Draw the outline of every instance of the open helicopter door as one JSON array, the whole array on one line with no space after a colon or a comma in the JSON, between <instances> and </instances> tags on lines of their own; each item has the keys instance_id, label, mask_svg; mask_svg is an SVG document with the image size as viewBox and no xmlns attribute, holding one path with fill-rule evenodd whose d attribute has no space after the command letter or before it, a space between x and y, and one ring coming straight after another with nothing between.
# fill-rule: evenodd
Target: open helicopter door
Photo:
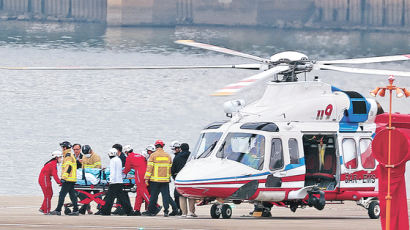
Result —
<instances>
[{"instance_id":1,"label":"open helicopter door","mask_svg":"<svg viewBox=\"0 0 410 230\"><path fill-rule=\"evenodd\" d=\"M340 177L338 173L340 169L338 162L338 155L336 138L336 134L321 134L307 134L303 135L303 145L306 169L305 186L318 186L322 190L332 191L336 189L339 183Z\"/></svg>"}]
</instances>

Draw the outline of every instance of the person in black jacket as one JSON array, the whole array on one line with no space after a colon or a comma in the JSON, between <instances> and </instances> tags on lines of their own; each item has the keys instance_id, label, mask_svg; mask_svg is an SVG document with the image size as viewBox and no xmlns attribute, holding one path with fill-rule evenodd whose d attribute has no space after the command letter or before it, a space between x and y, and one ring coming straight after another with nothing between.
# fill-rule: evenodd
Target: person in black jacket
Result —
<instances>
[{"instance_id":1,"label":"person in black jacket","mask_svg":"<svg viewBox=\"0 0 410 230\"><path fill-rule=\"evenodd\" d=\"M82 148L81 144L80 144L77 143L72 145L72 149L74 153L75 159L76 157L77 169L81 169L82 167L82 158L83 156L81 152L81 146Z\"/></svg>"},{"instance_id":2,"label":"person in black jacket","mask_svg":"<svg viewBox=\"0 0 410 230\"><path fill-rule=\"evenodd\" d=\"M181 143L180 143L177 141L173 141L171 144L171 149L175 157L174 156L174 160L180 154L181 150ZM176 190L174 187L174 199L178 209L177 214L177 215L181 215L181 209L179 203L179 199L180 195ZM172 170L172 166L171 169L171 174L175 182L175 180L176 174L174 177L174 172ZM180 172L180 169L179 170Z\"/></svg>"},{"instance_id":3,"label":"person in black jacket","mask_svg":"<svg viewBox=\"0 0 410 230\"><path fill-rule=\"evenodd\" d=\"M120 144L115 144L111 147L115 149L116 149L118 154L119 154L119 158L120 158L122 163L122 167L125 167L126 159L126 155L122 152L123 150L123 146ZM122 207L118 207L112 214L117 215L124 215L126 214ZM129 196L127 192L124 192L125 201L128 203L126 204L132 207L131 205ZM117 205L118 203L118 198L117 200Z\"/></svg>"},{"instance_id":4,"label":"person in black jacket","mask_svg":"<svg viewBox=\"0 0 410 230\"><path fill-rule=\"evenodd\" d=\"M174 180L180 171L182 170L186 163L190 155L189 146L187 143L182 143L181 146L181 152L178 153L174 159L171 169L171 174ZM178 197L179 202L182 216L186 217L187 215L187 199L189 203L189 207L191 214L189 214L193 217L198 217L195 213L195 200L191 199L189 199L180 195L176 189L175 190L174 192L175 200L177 200L176 196L177 197Z\"/></svg>"},{"instance_id":5,"label":"person in black jacket","mask_svg":"<svg viewBox=\"0 0 410 230\"><path fill-rule=\"evenodd\" d=\"M121 144L115 144L111 147L117 149L117 151L119 151L121 153L119 157L120 158L122 163L122 167L125 167L126 160L126 156L122 151L123 148Z\"/></svg>"}]
</instances>

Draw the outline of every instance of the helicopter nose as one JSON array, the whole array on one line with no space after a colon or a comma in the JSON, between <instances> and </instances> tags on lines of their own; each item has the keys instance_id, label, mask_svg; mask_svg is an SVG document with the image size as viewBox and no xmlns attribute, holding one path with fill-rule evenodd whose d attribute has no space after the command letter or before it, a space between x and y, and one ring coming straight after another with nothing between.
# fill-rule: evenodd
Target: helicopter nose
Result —
<instances>
[{"instance_id":1,"label":"helicopter nose","mask_svg":"<svg viewBox=\"0 0 410 230\"><path fill-rule=\"evenodd\" d=\"M175 182L176 189L181 195L189 197L202 198L206 197L225 198L230 196L243 185L251 180L257 180L264 176L266 179L266 174L237 162L224 159L217 159L198 159L189 161L177 176Z\"/></svg>"}]
</instances>

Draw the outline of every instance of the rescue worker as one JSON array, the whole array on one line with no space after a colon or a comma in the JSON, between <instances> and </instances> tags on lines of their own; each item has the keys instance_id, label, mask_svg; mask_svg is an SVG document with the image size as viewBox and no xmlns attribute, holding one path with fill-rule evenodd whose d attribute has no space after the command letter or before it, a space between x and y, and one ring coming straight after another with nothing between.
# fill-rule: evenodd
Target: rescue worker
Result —
<instances>
[{"instance_id":1,"label":"rescue worker","mask_svg":"<svg viewBox=\"0 0 410 230\"><path fill-rule=\"evenodd\" d=\"M75 159L76 157L77 169L82 168L82 159L83 155L81 153L81 145L77 143L75 145L74 143L72 147L74 154Z\"/></svg>"},{"instance_id":2,"label":"rescue worker","mask_svg":"<svg viewBox=\"0 0 410 230\"><path fill-rule=\"evenodd\" d=\"M117 151L121 152L120 153L119 159L120 158L122 163L122 167L125 167L126 159L126 155L122 152L123 150L123 148L121 144L115 144L111 147L117 149Z\"/></svg>"},{"instance_id":3,"label":"rescue worker","mask_svg":"<svg viewBox=\"0 0 410 230\"><path fill-rule=\"evenodd\" d=\"M123 146L120 144L115 144L111 147L115 149L116 149L119 155L120 160L121 158L122 167L125 167L126 159L126 155L122 152L123 150ZM118 202L118 199L116 204L118 205L116 209L112 214L117 215L124 215L126 214ZM127 198L127 202L130 207L131 205L130 199L128 193L125 193L125 195Z\"/></svg>"},{"instance_id":4,"label":"rescue worker","mask_svg":"<svg viewBox=\"0 0 410 230\"><path fill-rule=\"evenodd\" d=\"M145 155L147 162L151 154L155 152L155 146L153 145L148 145L145 150L146 152L146 154L144 154L144 157Z\"/></svg>"},{"instance_id":5,"label":"rescue worker","mask_svg":"<svg viewBox=\"0 0 410 230\"><path fill-rule=\"evenodd\" d=\"M139 216L141 215L140 209L143 201L147 204L149 203L150 195L147 189L147 185L145 183L144 177L146 172L147 164L146 158L142 154L134 153L132 148L129 144L124 147L124 152L128 155L126 161L124 172L124 174L128 174L132 168L134 170L136 190L136 195L134 207L134 215Z\"/></svg>"},{"instance_id":6,"label":"rescue worker","mask_svg":"<svg viewBox=\"0 0 410 230\"><path fill-rule=\"evenodd\" d=\"M150 185L151 189L151 197L149 201L148 211L144 212L143 215L151 216L155 216L157 209L155 205L157 202L159 193L161 193L163 202L164 210L164 216L167 217L170 215L168 210L170 202L173 209L171 214L176 216L177 212L177 207L175 203L170 196L169 191L169 185L171 174L171 169L172 163L171 156L163 150L164 145L164 141L158 140L155 143L156 150L150 157L148 161L147 170L145 174L145 183Z\"/></svg>"},{"instance_id":7,"label":"rescue worker","mask_svg":"<svg viewBox=\"0 0 410 230\"><path fill-rule=\"evenodd\" d=\"M178 155L181 151L181 146L180 142L176 141L173 141L171 144L171 149L175 157L174 156L174 161ZM180 206L179 197L181 196L174 187L174 199L176 204L178 208L178 214L176 215L181 215L182 213ZM171 173L174 180L175 180L174 171L173 173L172 169L173 166L171 168ZM174 165L175 162L173 162L173 165Z\"/></svg>"},{"instance_id":8,"label":"rescue worker","mask_svg":"<svg viewBox=\"0 0 410 230\"><path fill-rule=\"evenodd\" d=\"M85 145L81 147L82 157L82 168L85 169L93 168L97 168L101 169L101 160L100 156L93 151L89 145ZM87 210L88 214L93 214L93 213L89 204L85 204L80 208L79 213L81 214L85 214L85 210ZM87 198L87 196L82 193L78 193L80 194L78 195L81 200L83 200ZM97 193L97 191L91 191L93 194Z\"/></svg>"},{"instance_id":9,"label":"rescue worker","mask_svg":"<svg viewBox=\"0 0 410 230\"><path fill-rule=\"evenodd\" d=\"M39 210L41 213L48 214L50 213L51 205L51 201L53 194L52 184L51 181L51 177L53 177L57 184L62 185L62 183L59 178L57 174L57 164L62 162L62 152L57 150L57 151L52 152L51 157L52 155L52 159L45 163L39 175L38 182L43 192L44 196L43 202L41 207Z\"/></svg>"},{"instance_id":10,"label":"rescue worker","mask_svg":"<svg viewBox=\"0 0 410 230\"><path fill-rule=\"evenodd\" d=\"M82 168L97 168L101 169L101 160L100 156L93 151L89 145L84 145L82 148L82 152L83 156L82 161Z\"/></svg>"},{"instance_id":11,"label":"rescue worker","mask_svg":"<svg viewBox=\"0 0 410 230\"><path fill-rule=\"evenodd\" d=\"M178 153L174 159L171 170L172 176L174 180L178 174L182 169L185 165L190 155L189 146L187 143L183 143L179 146L182 151ZM188 212L187 207L187 200L188 202L190 214L191 217L198 217L195 213L195 200L179 195L178 191L175 188L175 193L176 193L180 196L179 198L180 206L182 213L182 217L187 217Z\"/></svg>"},{"instance_id":12,"label":"rescue worker","mask_svg":"<svg viewBox=\"0 0 410 230\"><path fill-rule=\"evenodd\" d=\"M59 196L58 204L55 210L49 213L52 215L61 215L61 210L64 203L64 200L68 192L73 205L73 211L67 215L79 216L77 201L77 194L75 190L74 191L74 186L77 180L76 175L77 166L75 157L71 152L71 143L67 141L63 141L60 145L63 151L63 155L64 157L62 167L62 175L61 177L62 185Z\"/></svg>"},{"instance_id":13,"label":"rescue worker","mask_svg":"<svg viewBox=\"0 0 410 230\"><path fill-rule=\"evenodd\" d=\"M146 161L148 161L151 154L155 152L155 146L151 144L152 145L148 145L143 153L143 154L146 159ZM151 186L147 185L147 189L149 193L150 194L151 194L150 187ZM145 210L148 210L148 204L149 203L145 202ZM162 208L162 207L157 204L158 207L161 208ZM159 209L158 212L160 211Z\"/></svg>"},{"instance_id":14,"label":"rescue worker","mask_svg":"<svg viewBox=\"0 0 410 230\"><path fill-rule=\"evenodd\" d=\"M118 202L121 204L123 209L127 215L132 215L132 207L128 204L126 194L123 190L124 186L123 187L122 166L121 160L119 157L121 152L114 148L112 148L108 153L110 160L110 172L109 187L105 199L105 205L101 209L99 215L110 215L113 204L115 198L117 198Z\"/></svg>"}]
</instances>

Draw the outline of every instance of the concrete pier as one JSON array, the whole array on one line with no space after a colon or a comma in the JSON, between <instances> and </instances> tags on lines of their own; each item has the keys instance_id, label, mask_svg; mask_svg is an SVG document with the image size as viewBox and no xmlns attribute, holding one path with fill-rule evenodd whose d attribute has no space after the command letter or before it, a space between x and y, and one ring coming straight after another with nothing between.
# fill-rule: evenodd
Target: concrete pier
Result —
<instances>
[{"instance_id":1,"label":"concrete pier","mask_svg":"<svg viewBox=\"0 0 410 230\"><path fill-rule=\"evenodd\" d=\"M385 29L410 30L410 0L0 0L0 19L8 20L12 19L31 20L29 19L68 21L80 21L106 23L110 26L165 26L188 25L213 25L236 26L258 26L288 28L330 28Z\"/></svg>"},{"instance_id":2,"label":"concrete pier","mask_svg":"<svg viewBox=\"0 0 410 230\"><path fill-rule=\"evenodd\" d=\"M180 24L205 25L246 26L262 26L288 28L300 28L304 27L315 28L325 27L336 28L352 27L357 28L366 28L389 29L393 28L410 29L410 0L293 0L169 0L108 0L108 6L107 25L133 26L150 25L173 26Z\"/></svg>"}]
</instances>

